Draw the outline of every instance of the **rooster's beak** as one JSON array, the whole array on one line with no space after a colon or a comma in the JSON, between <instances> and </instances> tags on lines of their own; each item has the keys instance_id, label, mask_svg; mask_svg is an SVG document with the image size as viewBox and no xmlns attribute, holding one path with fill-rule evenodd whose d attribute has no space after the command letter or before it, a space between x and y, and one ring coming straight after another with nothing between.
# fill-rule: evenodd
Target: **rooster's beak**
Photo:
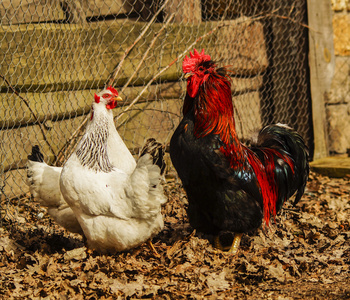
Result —
<instances>
[{"instance_id":1,"label":"rooster's beak","mask_svg":"<svg viewBox=\"0 0 350 300\"><path fill-rule=\"evenodd\" d=\"M186 73L185 75L184 73L184 78L187 79L192 76L192 73Z\"/></svg>"}]
</instances>

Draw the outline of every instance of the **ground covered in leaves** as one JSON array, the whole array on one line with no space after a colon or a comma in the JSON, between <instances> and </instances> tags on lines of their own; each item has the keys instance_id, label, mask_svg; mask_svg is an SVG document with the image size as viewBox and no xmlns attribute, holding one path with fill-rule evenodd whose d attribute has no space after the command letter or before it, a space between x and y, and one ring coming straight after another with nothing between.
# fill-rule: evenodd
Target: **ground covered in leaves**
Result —
<instances>
[{"instance_id":1,"label":"ground covered in leaves","mask_svg":"<svg viewBox=\"0 0 350 300\"><path fill-rule=\"evenodd\" d=\"M0 299L131 299L135 298L154 299L350 299L350 244L348 240L350 236L350 177L339 179L331 179L312 173L304 196L296 208L286 205L273 224L243 237L239 252L236 256L216 250L209 241L192 230L186 217L185 209L187 200L179 182L175 179L168 179L165 189L169 199L164 208L165 218L165 230L153 239L160 256L156 257L145 244L131 252L110 255L100 255L87 251L80 237L67 233L52 222L43 209L29 199L17 200L15 217L4 217L0 233ZM16 224L10 219L17 219Z\"/></svg>"}]
</instances>

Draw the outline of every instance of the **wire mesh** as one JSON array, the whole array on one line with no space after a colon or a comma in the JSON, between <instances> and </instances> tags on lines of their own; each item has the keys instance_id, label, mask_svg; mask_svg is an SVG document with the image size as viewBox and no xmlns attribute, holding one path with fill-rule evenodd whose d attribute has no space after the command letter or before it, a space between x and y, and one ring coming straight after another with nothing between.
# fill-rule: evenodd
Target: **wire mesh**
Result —
<instances>
[{"instance_id":1,"label":"wire mesh","mask_svg":"<svg viewBox=\"0 0 350 300\"><path fill-rule=\"evenodd\" d=\"M334 73L329 93L326 100L326 114L329 144L329 150L331 154L343 154L347 152L350 154L350 68L350 1L338 1L332 0L333 18L333 25L335 64L334 69Z\"/></svg>"},{"instance_id":2,"label":"wire mesh","mask_svg":"<svg viewBox=\"0 0 350 300\"><path fill-rule=\"evenodd\" d=\"M181 63L184 55L194 48L203 48L221 65L228 65L233 70L232 87L238 130L241 137L246 138L255 130L266 124L277 122L285 123L298 130L312 148L311 113L308 87L307 52L306 5L304 0L290 1L265 0L243 1L199 0L153 1L123 0L64 0L60 1L4 0L0 2L1 21L0 26L0 94L1 102L0 129L1 219L6 218L25 221L27 217L25 209L29 193L26 185L25 165L32 146L38 144L51 164L62 165L83 133L84 126L89 114L93 93L110 84L116 87L125 101L123 105L114 111L117 129L130 149L137 149L151 136L163 143L167 144L181 117L182 100L185 94L185 84L181 74Z\"/></svg>"}]
</instances>

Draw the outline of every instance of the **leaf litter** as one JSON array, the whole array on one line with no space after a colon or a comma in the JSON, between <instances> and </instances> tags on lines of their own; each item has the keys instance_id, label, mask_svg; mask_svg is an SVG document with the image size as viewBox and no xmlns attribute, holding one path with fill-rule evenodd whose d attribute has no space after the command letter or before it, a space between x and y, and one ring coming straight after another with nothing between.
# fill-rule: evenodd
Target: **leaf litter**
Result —
<instances>
[{"instance_id":1,"label":"leaf litter","mask_svg":"<svg viewBox=\"0 0 350 300\"><path fill-rule=\"evenodd\" d=\"M170 299L225 299L229 298L252 299L350 299L350 178L335 179L311 173L305 193L297 208L287 203L282 211L270 225L243 236L239 252L236 256L218 250L213 247L211 237L203 236L190 227L186 214L187 199L179 181L174 177L170 177L164 187L169 200L163 208L165 219L165 229L152 240L161 257L156 257L145 244L131 251L109 255L100 255L87 249L80 236L68 233L53 223L38 204L30 199L21 199L18 205L23 205L21 222L14 222L13 218L5 217L0 232L0 298L9 299Z\"/></svg>"}]
</instances>

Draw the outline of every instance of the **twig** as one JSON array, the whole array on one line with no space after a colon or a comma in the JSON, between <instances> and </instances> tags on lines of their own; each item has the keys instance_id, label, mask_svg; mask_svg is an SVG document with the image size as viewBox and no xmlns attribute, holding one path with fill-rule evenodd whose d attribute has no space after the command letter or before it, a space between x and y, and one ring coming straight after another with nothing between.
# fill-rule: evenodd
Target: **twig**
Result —
<instances>
[{"instance_id":1,"label":"twig","mask_svg":"<svg viewBox=\"0 0 350 300\"><path fill-rule=\"evenodd\" d=\"M181 115L180 114L168 111L160 110L162 109L150 108L133 108L129 110L132 111L152 111L164 113L174 115L175 117L179 117L180 119ZM118 127L119 129L119 124Z\"/></svg>"},{"instance_id":2,"label":"twig","mask_svg":"<svg viewBox=\"0 0 350 300\"><path fill-rule=\"evenodd\" d=\"M283 16L274 14L268 14L265 16L271 16L282 19L288 20L294 23L306 28L310 30L315 31L319 33L319 32L313 29L309 26L303 23L299 23L301 22L295 20L292 18L287 16Z\"/></svg>"},{"instance_id":3,"label":"twig","mask_svg":"<svg viewBox=\"0 0 350 300\"><path fill-rule=\"evenodd\" d=\"M54 150L48 140L45 134L45 133L42 122L41 122L39 118L31 108L27 99L26 99L20 95L6 78L1 73L0 76L5 82L13 93L18 96L27 107L30 112L38 124L44 140L48 146L55 158L56 158L56 155Z\"/></svg>"},{"instance_id":4,"label":"twig","mask_svg":"<svg viewBox=\"0 0 350 300\"><path fill-rule=\"evenodd\" d=\"M152 78L133 101L124 109L122 113L118 115L117 120L118 120L128 111L136 104L142 95L149 87L158 77L167 70L179 60L184 57L193 46L201 40L205 38L213 33L218 29L225 26L224 24L221 24L216 26L216 27L205 34L199 37L192 43L174 60L168 65L166 66L162 69L155 75Z\"/></svg>"},{"instance_id":5,"label":"twig","mask_svg":"<svg viewBox=\"0 0 350 300\"><path fill-rule=\"evenodd\" d=\"M148 30L149 28L154 22L156 18L163 10L169 1L170 0L165 0L163 4L157 11L141 33L136 39L133 43L125 52L113 74L109 80L108 82L108 86L111 86L117 77L126 58L130 52L141 39L145 34Z\"/></svg>"},{"instance_id":6,"label":"twig","mask_svg":"<svg viewBox=\"0 0 350 300\"><path fill-rule=\"evenodd\" d=\"M156 41L160 35L163 31L168 25L174 17L175 15L175 13L174 13L170 15L167 20L163 25L162 27L154 37L151 42L149 46L145 52L143 56L135 70L126 83L123 87L120 92L122 94L137 73L143 63L147 57L147 56L149 52L153 47Z\"/></svg>"},{"instance_id":7,"label":"twig","mask_svg":"<svg viewBox=\"0 0 350 300\"><path fill-rule=\"evenodd\" d=\"M265 17L274 17L291 21L292 22L308 29L314 31L318 32L307 25L299 22L291 17L290 18L291 13L294 8L294 5L293 5L290 10L288 16L286 16L275 14L279 9L280 8L275 9L271 12L263 15Z\"/></svg>"},{"instance_id":8,"label":"twig","mask_svg":"<svg viewBox=\"0 0 350 300\"><path fill-rule=\"evenodd\" d=\"M64 157L64 152L67 152L70 148L74 150L75 147L77 143L72 144L71 142L75 139L76 139L78 135L86 124L89 119L89 115L87 115L83 121L79 126L73 133L69 138L61 149L60 149L55 161L54 160L54 165L56 165L60 162L61 164Z\"/></svg>"},{"instance_id":9,"label":"twig","mask_svg":"<svg viewBox=\"0 0 350 300\"><path fill-rule=\"evenodd\" d=\"M199 37L186 48L183 52L168 65L162 69L150 79L146 86L144 87L133 101L115 118L118 122L122 116L127 112L131 110L133 107L139 100L143 94L155 80L159 78L161 74L167 70L178 61L184 57L193 47L195 45L203 39L217 31L219 29L228 25L224 23L224 19L228 10L227 6L225 12L218 25L203 35ZM118 75L124 61L132 49L136 44L142 37L154 21L156 17L168 2L170 0L165 0L161 8L157 11L155 15L147 25L144 30L140 35L134 42L125 52L118 66L113 75L109 81L108 85L112 85L113 82ZM269 16L277 16L273 14L278 10L276 9L271 12L272 13L266 14L261 13L256 15L256 17L251 18L238 21L236 24L237 25L248 22L252 22L260 20ZM64 147L59 151L59 155L62 156L61 154L66 145L70 144L72 140L76 138L78 134L81 130L86 124L90 116L87 116L82 123L78 128L71 136L67 141ZM158 36L163 29L163 27L154 38L153 41L155 41ZM118 127L124 125L127 121L127 119L118 125ZM123 87L122 91L124 91L127 85L127 84ZM146 58L145 54L142 61ZM73 144L71 148L76 147ZM129 79L128 84L131 83ZM168 20L170 21L170 16ZM135 73L131 76L133 77Z\"/></svg>"}]
</instances>

